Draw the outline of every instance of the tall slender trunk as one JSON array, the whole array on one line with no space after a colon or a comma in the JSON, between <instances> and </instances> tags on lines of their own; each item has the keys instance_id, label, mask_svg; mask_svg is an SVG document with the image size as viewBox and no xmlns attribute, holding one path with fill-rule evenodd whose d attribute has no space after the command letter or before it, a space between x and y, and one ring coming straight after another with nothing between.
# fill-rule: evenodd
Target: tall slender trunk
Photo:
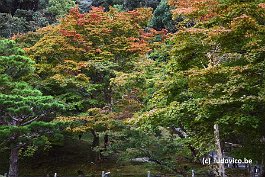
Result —
<instances>
[{"instance_id":1,"label":"tall slender trunk","mask_svg":"<svg viewBox=\"0 0 265 177\"><path fill-rule=\"evenodd\" d=\"M220 161L223 157L221 146L219 134L219 129L218 124L215 124L214 127L214 132L215 140L217 155L218 160ZM221 177L226 177L225 172L225 168L223 163L218 163L219 168L218 169L218 177L220 176Z\"/></svg>"},{"instance_id":2,"label":"tall slender trunk","mask_svg":"<svg viewBox=\"0 0 265 177\"><path fill-rule=\"evenodd\" d=\"M10 165L9 170L8 177L18 177L18 166L19 152L19 148L17 147L11 147L10 160Z\"/></svg>"}]
</instances>

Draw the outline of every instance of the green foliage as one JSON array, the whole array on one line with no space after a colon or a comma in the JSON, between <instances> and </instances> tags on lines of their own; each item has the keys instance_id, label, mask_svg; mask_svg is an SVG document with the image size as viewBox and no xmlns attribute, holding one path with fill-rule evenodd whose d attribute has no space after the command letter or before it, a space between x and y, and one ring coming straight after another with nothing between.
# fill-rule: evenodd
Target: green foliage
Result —
<instances>
[{"instance_id":1,"label":"green foliage","mask_svg":"<svg viewBox=\"0 0 265 177\"><path fill-rule=\"evenodd\" d=\"M131 10L141 7L150 7L154 9L158 6L159 2L158 0L136 0L134 1L126 0L124 1L123 2L123 6L125 10Z\"/></svg>"},{"instance_id":2,"label":"green foliage","mask_svg":"<svg viewBox=\"0 0 265 177\"><path fill-rule=\"evenodd\" d=\"M119 162L131 161L136 158L144 158L150 162L148 163L153 163L161 168L174 173L179 172L180 174L183 169L184 165L180 165L182 164L190 162L185 159L189 153L188 149L184 146L184 142L178 137L174 135L168 130L164 128L160 127L155 131L142 130L138 128L132 127L125 127L129 125L124 125L123 130L110 132L111 137L113 142L110 146L107 151L112 155L117 153Z\"/></svg>"},{"instance_id":3,"label":"green foliage","mask_svg":"<svg viewBox=\"0 0 265 177\"><path fill-rule=\"evenodd\" d=\"M9 14L4 13L0 13L0 36L5 37L10 37L14 34L21 33L23 33L30 30L30 28L28 22L23 18L13 17Z\"/></svg>"},{"instance_id":4,"label":"green foliage","mask_svg":"<svg viewBox=\"0 0 265 177\"><path fill-rule=\"evenodd\" d=\"M0 13L0 17L1 21L0 26L0 36L8 38L8 37L12 37L12 36L25 33L31 31L35 31L37 28L45 26L49 24L48 20L44 15L37 11L37 12L30 11L26 10L22 10L18 9L14 15L14 16L9 15L11 14L4 13Z\"/></svg>"},{"instance_id":5,"label":"green foliage","mask_svg":"<svg viewBox=\"0 0 265 177\"><path fill-rule=\"evenodd\" d=\"M175 172L183 171L183 167L178 163L185 163L193 158L197 160L214 148L213 125L218 123L222 142L229 142L243 145L232 153L238 157L245 157L260 161L265 159L261 154L264 149L265 103L264 97L265 41L265 5L261 1L211 0L203 0L205 7L195 1L169 1L177 8L173 11L182 23L178 24L172 20L171 7L163 0L155 10L149 25L160 32L147 27L151 16L151 9L137 7L148 6L155 1L118 1L104 0L93 1L94 5L105 7L91 8L89 13L82 13L76 8L70 10L75 1L43 0L39 2L41 11L35 12L31 9L15 9L14 16L7 14L0 14L0 35L7 37L45 26L53 21L55 17L62 17L59 23L36 31L14 37L26 50L31 58L27 57L24 51L16 46L13 40L0 40L0 139L5 139L4 143L15 145L25 144L23 155L31 156L39 146L49 148L51 144L62 139L58 123L49 122L64 105L66 110L63 117L57 118L60 122L68 124L67 129L73 132L91 132L94 138L93 149L103 156L117 156L126 161L138 157L147 157L153 162ZM110 135L111 141L105 142L104 147L100 146L100 136ZM178 129L183 131L185 136L179 134ZM119 9L109 7L115 4ZM172 33L166 36L166 29ZM179 32L175 33L177 24ZM88 8L90 2L86 1ZM186 22L196 23L191 25Z\"/></svg>"},{"instance_id":6,"label":"green foliage","mask_svg":"<svg viewBox=\"0 0 265 177\"><path fill-rule=\"evenodd\" d=\"M11 37L17 34L22 34L30 31L34 31L39 28L43 27L56 22L58 18L63 16L67 14L71 8L75 6L75 0L49 0L51 1L43 0L38 1L34 0L27 1L9 0L4 0L0 5L0 36L5 37ZM6 7L3 10L2 7Z\"/></svg>"},{"instance_id":7,"label":"green foliage","mask_svg":"<svg viewBox=\"0 0 265 177\"><path fill-rule=\"evenodd\" d=\"M228 4L223 2L220 6L217 7L215 11L219 12L218 15L212 16L214 17L210 19L199 25L203 25L207 27L214 27L215 25L220 26L218 25L226 26L230 25L231 21L236 18L242 15L246 15L251 17L259 24L264 24L264 18L265 14L264 13L264 9L259 7L258 2L252 3L247 3L243 2L237 3Z\"/></svg>"},{"instance_id":8,"label":"green foliage","mask_svg":"<svg viewBox=\"0 0 265 177\"><path fill-rule=\"evenodd\" d=\"M39 0L38 7L40 9L45 9L48 5L49 1L47 0Z\"/></svg>"},{"instance_id":9,"label":"green foliage","mask_svg":"<svg viewBox=\"0 0 265 177\"><path fill-rule=\"evenodd\" d=\"M35 63L29 58L25 56L24 57L25 53L21 48L17 47L14 41L6 40L1 40L0 43L0 61L1 65L0 70L1 76L3 76L2 79L6 77L16 80L21 78L22 77L31 74L29 73L33 71L33 66L31 66Z\"/></svg>"},{"instance_id":10,"label":"green foliage","mask_svg":"<svg viewBox=\"0 0 265 177\"><path fill-rule=\"evenodd\" d=\"M84 112L93 107L103 107L111 103L112 97L111 79L115 77L117 71L124 72L128 72L133 69L138 56L150 49L148 41L142 39L141 27L146 25L151 13L150 9L138 9L132 12L119 12L113 9L105 13L102 8L94 8L89 13L83 14L79 13L78 9L72 9L70 14L63 19L59 25L47 27L39 41L38 41L26 51L34 58L37 64L37 77L36 84L45 94L54 96L67 103L68 114ZM39 79L43 80L40 85Z\"/></svg>"},{"instance_id":11,"label":"green foliage","mask_svg":"<svg viewBox=\"0 0 265 177\"><path fill-rule=\"evenodd\" d=\"M192 34L184 32L180 32L178 35L174 36L172 40L171 40L174 44L171 51L170 50L170 55L172 59L172 65L176 66L175 67L171 67L173 72L177 70L185 70L196 67L201 68L205 67L204 66L208 61L208 60L205 54L207 49L209 49L209 47L206 42L205 44L202 39L205 37L203 33L196 34Z\"/></svg>"},{"instance_id":12,"label":"green foliage","mask_svg":"<svg viewBox=\"0 0 265 177\"><path fill-rule=\"evenodd\" d=\"M49 0L49 2L46 9L47 9L47 12L51 13L56 16L59 17L61 17L68 13L70 9L74 7L75 3L75 1L73 0Z\"/></svg>"},{"instance_id":13,"label":"green foliage","mask_svg":"<svg viewBox=\"0 0 265 177\"><path fill-rule=\"evenodd\" d=\"M1 146L7 146L11 149L9 174L18 175L17 172L18 151L23 148L29 150L24 154L28 155L33 154L37 147L43 146L49 142L47 135L52 137L54 132L58 130L58 126L54 123L49 123L50 120L55 117L56 113L62 110L65 106L60 102L56 101L52 96L45 96L38 90L29 85L26 81L26 78L30 76L34 70L34 63L30 58L26 57L24 51L16 46L15 41L5 40L0 40L0 95L0 134ZM12 152L16 151L15 156ZM27 145L31 145L32 149ZM39 122L44 121L46 122Z\"/></svg>"},{"instance_id":14,"label":"green foliage","mask_svg":"<svg viewBox=\"0 0 265 177\"><path fill-rule=\"evenodd\" d=\"M150 7L154 9L158 6L159 2L159 0L137 0L133 1L121 0L83 0L77 0L78 6L79 4L79 9L83 12L88 12L91 7L92 6L97 7L101 6L102 8L103 6L105 11L109 11L111 6L119 9L121 11L127 11L134 10L138 8L146 7Z\"/></svg>"},{"instance_id":15,"label":"green foliage","mask_svg":"<svg viewBox=\"0 0 265 177\"><path fill-rule=\"evenodd\" d=\"M176 25L172 18L173 18L171 13L170 10L170 6L168 5L166 0L162 0L158 6L154 11L153 16L151 20L149 25L153 28L159 30L166 29L171 32L175 32L176 30Z\"/></svg>"},{"instance_id":16,"label":"green foliage","mask_svg":"<svg viewBox=\"0 0 265 177\"><path fill-rule=\"evenodd\" d=\"M154 65L159 71L152 76L147 75L148 81L156 80L151 86L150 99L147 103L147 111L136 116L136 122L147 128L153 128L157 126L173 126L180 127L187 133L190 138L190 142L199 152L198 156L202 155L211 149L209 145L213 143L213 124L219 124L220 128L222 141L241 144L242 148L237 153L241 158L243 152L249 157L261 161L264 157L259 155L264 144L262 140L264 133L264 111L265 107L264 92L264 23L261 23L259 16L264 16L264 9L257 4L247 3L238 3L242 8L238 8L238 4L231 6L219 6L224 9L218 12L211 20L199 23L196 28L184 29L170 37L170 47L163 46L157 51L149 55L157 60ZM161 59L167 62L163 65L157 64ZM250 150L253 144L257 145L256 151ZM214 22L216 26L210 26L208 22ZM165 55L158 53L166 49ZM246 13L242 15L242 10ZM150 73L149 69L146 73Z\"/></svg>"},{"instance_id":17,"label":"green foliage","mask_svg":"<svg viewBox=\"0 0 265 177\"><path fill-rule=\"evenodd\" d=\"M0 138L2 141L1 147L10 145L12 147L10 148L17 146L20 148L20 156L32 156L39 150L45 150L49 149L52 145L60 143L63 139L62 131L61 130L63 126L62 124L46 122L36 121L37 122L32 122L31 124L19 127L20 126L1 126L0 129ZM16 135L15 139L10 136L13 136Z\"/></svg>"},{"instance_id":18,"label":"green foliage","mask_svg":"<svg viewBox=\"0 0 265 177\"><path fill-rule=\"evenodd\" d=\"M32 73L34 68L33 66L34 62L29 58L24 55L24 51L19 48L15 45L14 41L6 40L1 40L0 42L1 46L0 51L0 61L1 65L0 70L0 81L1 85L0 94L0 101L1 105L0 110L1 114L0 119L0 124L6 126L0 131L6 132L10 137L6 139L7 141L11 140L13 143L17 143L18 139L24 136L23 133L25 133L29 127L22 127L27 125L31 125L32 122L43 119L43 120L48 121L48 118L54 116L55 112L63 108L63 104L59 102L54 100L51 96L43 96L39 90L35 89L23 80ZM34 133L33 137L37 135Z\"/></svg>"}]
</instances>

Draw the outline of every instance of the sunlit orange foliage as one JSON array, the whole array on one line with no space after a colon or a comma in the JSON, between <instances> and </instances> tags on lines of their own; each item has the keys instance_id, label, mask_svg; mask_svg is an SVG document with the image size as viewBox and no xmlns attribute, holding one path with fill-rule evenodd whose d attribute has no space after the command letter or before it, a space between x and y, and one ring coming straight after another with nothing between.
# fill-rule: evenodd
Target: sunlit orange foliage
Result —
<instances>
[{"instance_id":1,"label":"sunlit orange foliage","mask_svg":"<svg viewBox=\"0 0 265 177\"><path fill-rule=\"evenodd\" d=\"M74 42L78 42L86 48L89 52L94 51L94 54L99 54L106 51L111 55L121 54L125 52L138 52L143 53L149 50L148 45L148 41L143 39L145 35L149 35L153 36L157 34L152 31L148 33L138 35L142 27L146 25L151 16L151 10L142 8L127 12L118 12L114 9L110 9L110 12L104 12L102 7L93 7L89 14L80 14L77 9L72 9L68 17L62 20L62 28L60 31L63 36L67 37Z\"/></svg>"},{"instance_id":2,"label":"sunlit orange foliage","mask_svg":"<svg viewBox=\"0 0 265 177\"><path fill-rule=\"evenodd\" d=\"M153 38L157 35L161 34L163 39L167 32L165 31L158 32L152 29L144 31L143 28L145 28L152 15L152 10L149 8L140 8L132 11L124 12L118 12L116 9L112 8L108 12L104 12L103 8L99 7L92 7L89 13L81 14L77 8L73 8L67 16L61 19L60 23L58 25L50 27L50 33L45 33L43 37L32 47L27 51L34 57L40 57L44 59L51 58L51 60L63 60L66 56L69 58L83 58L80 60L87 60L84 58L95 59L108 59L116 61L121 60L128 60L130 57L148 52L153 47L150 44Z\"/></svg>"},{"instance_id":3,"label":"sunlit orange foliage","mask_svg":"<svg viewBox=\"0 0 265 177\"><path fill-rule=\"evenodd\" d=\"M197 12L200 10L204 9L206 12L201 18L201 20L206 20L215 15L214 11L215 7L218 3L218 1L216 0L169 0L169 5L175 7L172 11L174 15L181 15L179 14L189 15Z\"/></svg>"},{"instance_id":4,"label":"sunlit orange foliage","mask_svg":"<svg viewBox=\"0 0 265 177\"><path fill-rule=\"evenodd\" d=\"M265 9L265 3L260 3L258 6Z\"/></svg>"}]
</instances>

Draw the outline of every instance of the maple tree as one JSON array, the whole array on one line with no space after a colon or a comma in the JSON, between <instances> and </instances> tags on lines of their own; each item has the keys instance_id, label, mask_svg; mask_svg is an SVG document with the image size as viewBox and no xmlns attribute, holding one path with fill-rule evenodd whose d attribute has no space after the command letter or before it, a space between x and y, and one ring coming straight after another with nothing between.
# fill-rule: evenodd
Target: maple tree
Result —
<instances>
[{"instance_id":1,"label":"maple tree","mask_svg":"<svg viewBox=\"0 0 265 177\"><path fill-rule=\"evenodd\" d=\"M35 59L36 63L38 77L43 80L41 90L46 94L55 95L68 104L70 110L76 112L81 112L93 107L102 107L106 104L110 104L111 98L111 94L110 79L116 76L114 71L129 72L133 67L137 57L149 51L156 43L151 45L152 39L155 35L164 35L164 31L158 32L151 29L146 32L142 29L150 18L151 14L151 9L143 8L132 11L124 12L119 12L113 8L104 13L103 8L94 7L89 13L81 14L77 8L72 9L69 14L61 20L60 24L52 27L48 27L43 32L38 30L42 37L32 46L25 49L31 57ZM17 37L20 42L22 37Z\"/></svg>"},{"instance_id":2,"label":"maple tree","mask_svg":"<svg viewBox=\"0 0 265 177\"><path fill-rule=\"evenodd\" d=\"M193 1L181 0L177 1L175 0L169 0L168 4L175 7L175 10L174 8L173 13L177 15L178 14L191 15L198 12L199 11L203 9L204 11L205 9L213 11L218 3L218 1L216 0L191 0Z\"/></svg>"},{"instance_id":3,"label":"maple tree","mask_svg":"<svg viewBox=\"0 0 265 177\"><path fill-rule=\"evenodd\" d=\"M150 95L150 99L145 106L147 109L140 117L135 117L135 121L144 127L171 126L179 127L186 132L188 137L186 145L195 148L195 158L205 154L216 147L208 145L210 143L214 144L213 131L213 125L217 123L221 126L221 140L243 145L234 152L238 157L246 157L255 159L261 162L264 156L258 155L264 147L264 141L261 140L264 135L264 101L263 81L264 77L264 18L264 10L258 1L247 2L227 1L215 1L221 4L218 8L213 10L217 13L205 19L205 14L195 13L192 14L197 21L197 25L192 28L182 29L171 37L157 52L151 55L156 61L152 70L160 70L152 77L148 76L147 80L153 84ZM162 50L167 50L165 55L159 54ZM199 8L192 12L203 10L203 7ZM192 4L198 1L191 1ZM255 144L255 148L251 145Z\"/></svg>"},{"instance_id":4,"label":"maple tree","mask_svg":"<svg viewBox=\"0 0 265 177\"><path fill-rule=\"evenodd\" d=\"M142 61L141 57L160 43L154 40L156 36L161 36L162 40L167 35L165 30L159 31L148 29L144 30L151 16L151 9L147 8L142 8L126 12L120 12L113 8L106 12L100 7L95 7L88 13L81 14L77 8L72 9L66 17L62 18L59 24L55 26L51 26L41 29L34 33L13 37L24 47L27 52L36 62L36 68L34 85L38 86L44 93L55 97L66 103L66 109L65 116L59 119L63 122L70 122L76 125L75 129L71 129L72 132L91 132L93 139L92 147L99 147L99 132L108 131L108 127L111 126L113 121L132 117L134 112L141 108L141 104L131 86L126 88L120 85L120 78L129 81L133 72L140 74L136 66L140 65ZM109 113L103 113L107 107ZM100 157L97 153L95 160ZM91 113L91 116L85 116Z\"/></svg>"},{"instance_id":5,"label":"maple tree","mask_svg":"<svg viewBox=\"0 0 265 177\"><path fill-rule=\"evenodd\" d=\"M53 101L55 98L65 103L65 112L55 120L68 124L67 129L73 137L77 134L81 135L89 132L92 140L91 147L93 161L98 162L105 157L123 157L129 159L141 156L149 157L151 161L176 173L186 174L187 168L176 164L197 162L215 148L214 144L213 125L218 124L220 129L221 146L227 142L241 145L228 155L239 158L250 158L259 162L264 160L264 112L265 107L264 92L264 78L265 6L263 2L258 0L245 1L231 0L174 0L162 1L154 12L149 8L134 8L148 2L94 1L98 6L102 3L105 7L91 7L88 13L81 13L76 6L56 24L23 35L19 34L12 36L31 58L26 57L24 52L10 44L10 49L3 44L6 51L0 47L3 52L0 82L1 98L4 119L0 120L1 125L7 124L8 113L16 119L23 114L30 112L25 104L21 103L23 110L8 109L9 103L15 105L14 99L21 95L26 100L32 97L30 104L42 105L47 109L47 117L54 117L52 106L41 102ZM33 121L32 125L16 127L22 137L24 133L37 140L31 133L34 128L45 127L51 132L53 124ZM5 139L14 127L0 126L0 138ZM52 0L54 7L53 11L59 15L68 11ZM18 142L33 145L32 141L17 139L19 140L6 142L15 146ZM119 4L119 9L109 7L110 3ZM34 115L41 114L36 107ZM122 7L126 8L132 11L122 11ZM27 118L19 123L32 120ZM60 107L60 102L54 104ZM21 59L26 62L17 62ZM12 64L17 70L13 70Z\"/></svg>"}]
</instances>

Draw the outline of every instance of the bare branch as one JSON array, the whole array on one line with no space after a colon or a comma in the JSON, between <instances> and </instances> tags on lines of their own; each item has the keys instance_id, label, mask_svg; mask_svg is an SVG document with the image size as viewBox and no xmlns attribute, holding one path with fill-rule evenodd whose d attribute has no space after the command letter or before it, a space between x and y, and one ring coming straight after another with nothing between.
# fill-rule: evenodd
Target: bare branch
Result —
<instances>
[{"instance_id":1,"label":"bare branch","mask_svg":"<svg viewBox=\"0 0 265 177\"><path fill-rule=\"evenodd\" d=\"M24 126L29 124L33 122L33 121L37 121L36 120L41 118L41 117L45 115L43 114L39 115L41 116L37 116L34 118L21 124L21 126Z\"/></svg>"}]
</instances>

